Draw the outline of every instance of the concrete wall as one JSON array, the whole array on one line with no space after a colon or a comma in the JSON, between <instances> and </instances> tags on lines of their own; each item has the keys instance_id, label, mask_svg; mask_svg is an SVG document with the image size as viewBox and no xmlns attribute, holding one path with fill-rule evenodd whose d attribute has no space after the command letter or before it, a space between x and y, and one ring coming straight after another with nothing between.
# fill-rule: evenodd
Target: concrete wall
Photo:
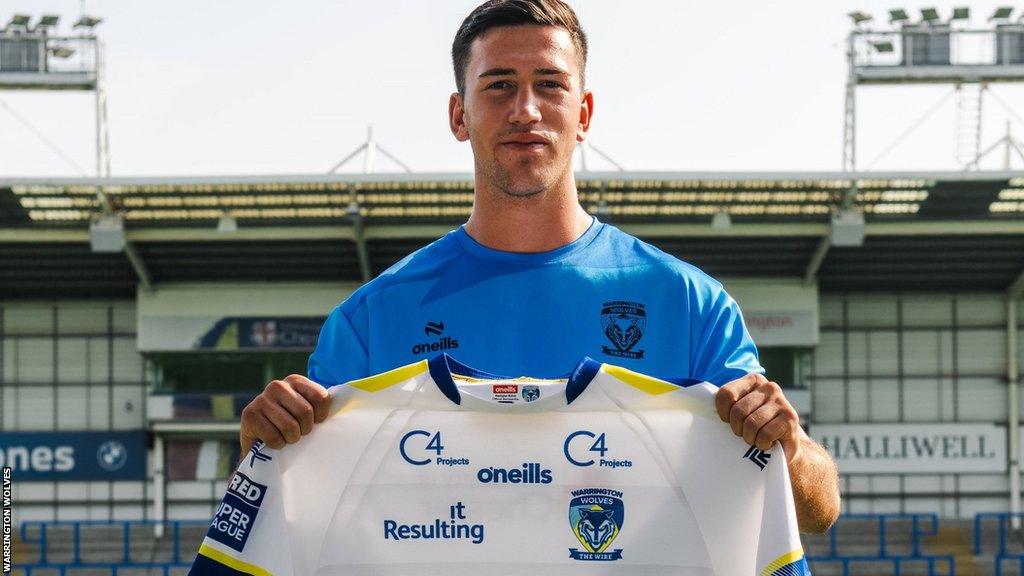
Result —
<instances>
[{"instance_id":1,"label":"concrete wall","mask_svg":"<svg viewBox=\"0 0 1024 576\"><path fill-rule=\"evenodd\" d=\"M0 432L26 431L135 430L145 428L145 372L143 359L136 349L136 328L135 305L133 301L0 302ZM15 482L14 493L16 519L77 519L140 518L144 516L148 496L146 483L140 482Z\"/></svg>"},{"instance_id":2,"label":"concrete wall","mask_svg":"<svg viewBox=\"0 0 1024 576\"><path fill-rule=\"evenodd\" d=\"M813 353L809 376L814 423L1007 423L1007 417L1005 297L1001 294L951 295L904 295L826 296L821 299L820 343ZM947 517L968 517L978 512L1009 509L1007 474L956 474L844 475L843 484L848 512L935 512Z\"/></svg>"}]
</instances>

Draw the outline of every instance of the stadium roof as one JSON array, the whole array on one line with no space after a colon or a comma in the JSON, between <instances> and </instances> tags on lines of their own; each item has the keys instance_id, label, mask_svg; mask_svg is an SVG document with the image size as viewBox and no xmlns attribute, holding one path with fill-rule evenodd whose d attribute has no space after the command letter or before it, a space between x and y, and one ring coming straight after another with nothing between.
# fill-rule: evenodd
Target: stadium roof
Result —
<instances>
[{"instance_id":1,"label":"stadium roof","mask_svg":"<svg viewBox=\"0 0 1024 576\"><path fill-rule=\"evenodd\" d=\"M176 281L275 281L286 280L359 281L377 274L403 256L466 221L472 206L472 175L425 173L153 178L0 178L0 298L131 297L140 282L147 286ZM625 172L577 173L581 202L588 211L720 277L799 278L818 282L823 291L1004 291L1019 278L1024 267L1024 172L770 173ZM92 253L89 242L89 220L106 210L122 217L129 246L123 254ZM854 247L829 246L830 216L846 207L865 215L864 244ZM238 231L217 232L217 223L224 214L236 219ZM711 227L712 216L724 212L730 215L730 227Z\"/></svg>"}]
</instances>

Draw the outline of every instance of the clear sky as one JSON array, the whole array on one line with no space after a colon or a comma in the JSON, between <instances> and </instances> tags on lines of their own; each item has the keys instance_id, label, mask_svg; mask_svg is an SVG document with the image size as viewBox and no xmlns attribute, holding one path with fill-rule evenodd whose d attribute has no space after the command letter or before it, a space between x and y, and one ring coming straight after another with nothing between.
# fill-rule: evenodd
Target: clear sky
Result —
<instances>
[{"instance_id":1,"label":"clear sky","mask_svg":"<svg viewBox=\"0 0 1024 576\"><path fill-rule=\"evenodd\" d=\"M449 51L455 29L477 0L313 0L289 3L266 0L85 0L85 11L106 20L97 28L106 44L112 173L119 176L322 173L362 143L371 123L379 143L418 172L472 170L470 146L455 141L447 128L447 99L454 87ZM1021 3L979 1L897 5L878 1L790 0L785 2L658 0L572 0L591 41L587 79L596 99L591 141L629 170L731 171L840 170L848 11L867 10L884 22L888 8L935 6L947 17L953 5L971 5L973 22L981 26L997 4ZM23 116L89 175L95 174L94 98L88 93L0 91L0 143L0 176L75 176L80 171L49 149L10 112ZM859 89L859 167L877 169L959 169L954 158L956 98L947 98L930 119L881 160L872 161L916 120L954 88L943 86L867 87ZM986 102L983 144L1001 137L1009 119L1018 139L1024 140L1024 85L993 85L992 92L1016 111L1016 118L991 97ZM1 0L0 21L5 24L13 13L62 15L64 32L80 13L80 0ZM377 171L399 170L380 157ZM594 158L590 169L611 168ZM998 169L1001 154L986 165ZM356 161L346 171L362 169Z\"/></svg>"}]
</instances>

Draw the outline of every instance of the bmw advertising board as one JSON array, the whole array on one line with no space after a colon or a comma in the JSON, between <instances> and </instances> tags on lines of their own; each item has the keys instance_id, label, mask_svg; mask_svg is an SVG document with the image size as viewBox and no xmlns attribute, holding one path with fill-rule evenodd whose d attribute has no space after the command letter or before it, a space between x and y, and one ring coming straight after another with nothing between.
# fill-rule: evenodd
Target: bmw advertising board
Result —
<instances>
[{"instance_id":1,"label":"bmw advertising board","mask_svg":"<svg viewBox=\"0 0 1024 576\"><path fill-rule=\"evenodd\" d=\"M80 431L0 433L0 466L11 467L13 479L24 481L77 480L144 480L146 476L146 451L144 430L119 432L98 432Z\"/></svg>"}]
</instances>

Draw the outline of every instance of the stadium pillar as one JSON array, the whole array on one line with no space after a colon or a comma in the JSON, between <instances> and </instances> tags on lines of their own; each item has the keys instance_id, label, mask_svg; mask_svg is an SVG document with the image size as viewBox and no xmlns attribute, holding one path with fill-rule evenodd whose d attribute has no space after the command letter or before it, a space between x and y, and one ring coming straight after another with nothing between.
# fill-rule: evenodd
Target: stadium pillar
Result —
<instances>
[{"instance_id":1,"label":"stadium pillar","mask_svg":"<svg viewBox=\"0 0 1024 576\"><path fill-rule=\"evenodd\" d=\"M361 274L362 282L369 282L371 279L371 270L365 234L364 222L359 205L353 200L348 209L348 214L351 220L353 229L353 238L357 253Z\"/></svg>"},{"instance_id":2,"label":"stadium pillar","mask_svg":"<svg viewBox=\"0 0 1024 576\"><path fill-rule=\"evenodd\" d=\"M96 81L95 85L96 127L97 177L105 178L110 176L109 138L107 111L107 96L103 76L104 72L103 67L104 56L101 42L98 38L95 42L95 53Z\"/></svg>"},{"instance_id":3,"label":"stadium pillar","mask_svg":"<svg viewBox=\"0 0 1024 576\"><path fill-rule=\"evenodd\" d=\"M813 285L816 279L817 273L824 261L827 255L831 245L831 239L829 235L825 235L819 242L811 259L805 269L803 281L803 285L806 287Z\"/></svg>"},{"instance_id":4,"label":"stadium pillar","mask_svg":"<svg viewBox=\"0 0 1024 576\"><path fill-rule=\"evenodd\" d=\"M164 436L158 433L154 436L153 467L154 520L154 538L162 538L164 531L164 523L166 515L165 504L166 483L165 472L164 443Z\"/></svg>"},{"instance_id":5,"label":"stadium pillar","mask_svg":"<svg viewBox=\"0 0 1024 576\"><path fill-rule=\"evenodd\" d=\"M1012 524L1014 529L1020 529L1020 517L1016 515L1021 512L1020 478L1019 399L1019 374L1017 353L1017 300L1020 295L1019 291L1012 290L1007 296L1007 366L1009 411L1008 420L1010 510L1013 515Z\"/></svg>"},{"instance_id":6,"label":"stadium pillar","mask_svg":"<svg viewBox=\"0 0 1024 576\"><path fill-rule=\"evenodd\" d=\"M843 139L843 148L842 169L846 172L856 172L856 88L857 84L856 67L855 34L851 33L847 40L847 46L848 74L845 89Z\"/></svg>"}]
</instances>

